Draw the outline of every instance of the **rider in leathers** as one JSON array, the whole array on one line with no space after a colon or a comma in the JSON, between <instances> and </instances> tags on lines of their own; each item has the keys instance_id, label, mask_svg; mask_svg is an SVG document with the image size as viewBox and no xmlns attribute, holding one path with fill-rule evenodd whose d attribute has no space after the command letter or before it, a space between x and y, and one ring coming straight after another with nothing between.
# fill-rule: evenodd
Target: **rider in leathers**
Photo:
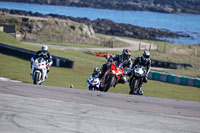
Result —
<instances>
[{"instance_id":1,"label":"rider in leathers","mask_svg":"<svg viewBox=\"0 0 200 133\"><path fill-rule=\"evenodd\" d=\"M110 57L105 65L104 63L102 67L102 72L100 77L103 77L105 73L112 63L112 62L116 62L117 67L118 66L122 63L123 63L123 67L125 71L124 70L124 74L118 82L119 83L125 84L127 82L126 77L126 76L130 71L132 64L131 57L130 59L131 53L129 49L123 49L123 51L122 55L117 55L113 57Z\"/></svg>"},{"instance_id":2,"label":"rider in leathers","mask_svg":"<svg viewBox=\"0 0 200 133\"><path fill-rule=\"evenodd\" d=\"M148 83L147 82L147 77L151 69L151 68L150 52L149 51L144 51L143 55L141 57L137 57L134 62L132 68L133 70L135 66L138 65L143 65L141 66L145 67L146 71L145 69L145 75L143 79L143 82L142 81L140 85L139 83L139 89L135 92L131 92L130 90L129 94L143 95L143 91L141 89L143 85L143 83Z\"/></svg>"},{"instance_id":3,"label":"rider in leathers","mask_svg":"<svg viewBox=\"0 0 200 133\"><path fill-rule=\"evenodd\" d=\"M50 71L50 67L53 63L52 57L50 53L48 51L48 46L44 45L43 45L41 49L42 50L37 51L36 55L31 58L31 66L32 70L31 75L33 71L32 64L33 62L36 58L41 57L45 59L43 60L46 60L48 62L47 67L47 73ZM48 76L46 73L46 77L44 78L48 78Z\"/></svg>"}]
</instances>

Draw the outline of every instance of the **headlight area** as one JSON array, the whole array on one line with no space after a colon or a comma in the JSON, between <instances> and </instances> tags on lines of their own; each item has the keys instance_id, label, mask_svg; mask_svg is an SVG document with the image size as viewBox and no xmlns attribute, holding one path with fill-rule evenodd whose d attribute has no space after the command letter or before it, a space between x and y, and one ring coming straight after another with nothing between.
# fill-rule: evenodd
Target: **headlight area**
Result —
<instances>
[{"instance_id":1,"label":"headlight area","mask_svg":"<svg viewBox=\"0 0 200 133\"><path fill-rule=\"evenodd\" d=\"M112 75L115 75L116 73L113 69L111 72Z\"/></svg>"}]
</instances>

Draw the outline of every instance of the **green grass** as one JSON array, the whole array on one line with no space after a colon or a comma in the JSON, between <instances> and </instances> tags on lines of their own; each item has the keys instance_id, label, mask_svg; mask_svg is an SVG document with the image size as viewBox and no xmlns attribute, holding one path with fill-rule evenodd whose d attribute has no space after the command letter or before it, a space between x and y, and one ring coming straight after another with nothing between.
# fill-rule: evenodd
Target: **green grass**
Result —
<instances>
[{"instance_id":1,"label":"green grass","mask_svg":"<svg viewBox=\"0 0 200 133\"><path fill-rule=\"evenodd\" d=\"M29 40L25 40L28 42L38 43L45 44L55 45L66 46L73 47L88 48L107 48L112 47L107 45L106 46L102 44L101 45L87 44L83 44L69 43L65 43L51 42L37 41ZM105 40L107 44L109 40L110 43L109 43L111 46L111 41L113 41L114 45L113 47L123 47L128 46L128 44L117 40L113 40L113 38L114 37L105 35L99 34L97 34L97 38L102 39L100 40Z\"/></svg>"},{"instance_id":2,"label":"green grass","mask_svg":"<svg viewBox=\"0 0 200 133\"><path fill-rule=\"evenodd\" d=\"M200 45L186 45L174 44L166 42L159 41L143 40L136 39L130 38L126 38L124 39L136 40L134 41L144 42L157 45L159 48L159 50L157 51L150 51L151 53L151 59L164 61L169 62L179 63L184 64L190 64L194 67L191 68L175 69L169 69L159 70L166 73L171 73L173 74L186 76L191 77L200 77ZM141 56L143 51L134 51L132 57L135 58L139 56ZM165 46L165 52L164 49L164 44Z\"/></svg>"},{"instance_id":3,"label":"green grass","mask_svg":"<svg viewBox=\"0 0 200 133\"><path fill-rule=\"evenodd\" d=\"M51 67L51 71L49 73L49 78L45 81L44 85L53 86L65 87L68 88L71 83L75 86L75 88L88 90L87 89L87 85L86 81L95 66L100 66L103 62L104 64L104 60L99 58L90 56L90 60L91 61L86 61L86 59L74 58L75 61L75 65L74 69L61 68L55 67ZM186 100L200 101L200 89L195 87L190 87L171 84L155 81L150 81L150 79L148 83L144 85L143 89L145 93L145 96L161 97ZM28 61L22 60L18 58L1 54L0 53L0 58L2 59L0 63L0 76L3 77L19 80L28 83L32 84L31 76L29 74L31 71L30 66L30 62ZM119 84L115 88L112 88L108 91L110 92L128 94L129 90L129 88L128 84L123 85ZM87 57L89 58L89 55L88 55L84 53L80 53L84 58ZM95 59L97 63L91 63L95 61ZM85 63L82 62L85 61Z\"/></svg>"},{"instance_id":4,"label":"green grass","mask_svg":"<svg viewBox=\"0 0 200 133\"><path fill-rule=\"evenodd\" d=\"M107 48L109 47L105 46L99 45L101 46L89 44L81 44L67 43L63 43L51 42L47 42L33 41L28 40L27 42L39 43L44 44L57 45L64 46L73 47L88 48Z\"/></svg>"},{"instance_id":5,"label":"green grass","mask_svg":"<svg viewBox=\"0 0 200 133\"><path fill-rule=\"evenodd\" d=\"M107 35L96 33L96 35L99 39L104 40L108 40L106 41L110 40L112 42L109 42L115 44L113 46L114 48L119 47L125 47L129 45L129 44L123 42L115 39L115 36Z\"/></svg>"},{"instance_id":6,"label":"green grass","mask_svg":"<svg viewBox=\"0 0 200 133\"><path fill-rule=\"evenodd\" d=\"M0 42L2 43L16 45L20 44L22 43L9 35L5 33L0 31Z\"/></svg>"},{"instance_id":7,"label":"green grass","mask_svg":"<svg viewBox=\"0 0 200 133\"><path fill-rule=\"evenodd\" d=\"M88 90L87 89L87 85L86 81L95 66L100 66L103 62L104 64L104 60L99 58L90 56L84 53L79 53L82 54L83 58L79 58L74 58L75 62L75 68L73 69L61 68L55 67L51 67L51 71L49 73L49 78L45 81L44 85L53 86L65 87L67 88L69 87L71 83L75 86L75 88ZM200 88L177 85L154 81L149 80L148 84L144 84L143 89L145 93L145 96L160 97L168 98L185 100L200 101ZM22 60L18 58L1 54L0 55L1 60L0 65L0 76L3 77L19 80L28 83L32 84L31 76L29 74L31 71L30 66L30 62L28 61ZM110 88L109 92L118 93L128 94L129 90L129 88L128 84L123 85L119 84L114 88ZM90 61L83 59L86 57L90 58ZM96 59L96 63L92 63L95 61ZM85 63L81 62L85 60Z\"/></svg>"},{"instance_id":8,"label":"green grass","mask_svg":"<svg viewBox=\"0 0 200 133\"><path fill-rule=\"evenodd\" d=\"M102 58L95 57L88 54L83 51L64 50L50 49L50 51L53 55L70 58L74 61L74 68L72 69L53 67L51 67L51 71L49 73L49 78L45 81L44 85L64 87L68 88L71 83L75 85L73 86L78 89L83 89L88 90L86 80L90 76L92 72L94 67L101 67L102 64L106 62L106 60ZM154 81L149 80L149 82L143 86L143 91L144 89L145 96L162 97L168 98L185 100L200 101L200 88L192 87L177 85ZM31 76L29 75L31 71L30 66L30 62L25 60L20 59L15 57L9 56L0 53L0 77L4 77L19 80L28 83L32 84ZM6 39L0 38L0 42L6 43L17 46L33 50L39 50L41 47L23 44L18 41L14 40L7 35L3 35ZM129 90L128 84L123 85L119 84L115 88L111 88L108 92L128 94Z\"/></svg>"}]
</instances>

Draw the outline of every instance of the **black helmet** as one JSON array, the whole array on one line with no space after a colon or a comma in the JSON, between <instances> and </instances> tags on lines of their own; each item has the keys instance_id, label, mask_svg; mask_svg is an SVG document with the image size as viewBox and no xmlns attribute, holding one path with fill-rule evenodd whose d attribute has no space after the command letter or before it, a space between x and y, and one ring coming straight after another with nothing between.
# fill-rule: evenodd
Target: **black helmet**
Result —
<instances>
[{"instance_id":1,"label":"black helmet","mask_svg":"<svg viewBox=\"0 0 200 133\"><path fill-rule=\"evenodd\" d=\"M144 51L142 58L142 62L143 64L147 64L147 63L149 60L150 56L150 52L148 51Z\"/></svg>"},{"instance_id":2,"label":"black helmet","mask_svg":"<svg viewBox=\"0 0 200 133\"><path fill-rule=\"evenodd\" d=\"M128 49L123 49L123 57L126 59L130 58L131 54L130 50Z\"/></svg>"},{"instance_id":3,"label":"black helmet","mask_svg":"<svg viewBox=\"0 0 200 133\"><path fill-rule=\"evenodd\" d=\"M143 56L144 58L149 59L150 57L150 52L148 51L144 51Z\"/></svg>"}]
</instances>

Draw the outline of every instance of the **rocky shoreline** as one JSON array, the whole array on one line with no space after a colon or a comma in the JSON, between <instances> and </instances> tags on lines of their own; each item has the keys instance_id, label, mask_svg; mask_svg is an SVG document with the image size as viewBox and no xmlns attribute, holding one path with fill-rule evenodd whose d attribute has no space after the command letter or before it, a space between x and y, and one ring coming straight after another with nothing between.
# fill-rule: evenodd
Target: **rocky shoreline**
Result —
<instances>
[{"instance_id":1,"label":"rocky shoreline","mask_svg":"<svg viewBox=\"0 0 200 133\"><path fill-rule=\"evenodd\" d=\"M122 0L96 0L39 0L0 0L1 1L19 2L30 3L45 4L56 5L69 6L80 7L99 8L105 9L124 10L145 11L149 11L167 13L185 13L200 14L200 1L198 0Z\"/></svg>"},{"instance_id":2,"label":"rocky shoreline","mask_svg":"<svg viewBox=\"0 0 200 133\"><path fill-rule=\"evenodd\" d=\"M48 17L71 20L79 23L83 23L89 26L92 26L95 32L95 33L99 33L109 35L119 36L126 37L130 37L140 39L155 40L159 40L158 38L166 38L170 37L171 38L185 37L189 37L191 36L181 33L177 33L171 32L167 30L164 30L152 28L145 28L128 24L124 24L116 23L110 20L102 19L97 19L93 21L92 21L87 18L77 18L69 16L60 15L54 14L49 14L45 15L40 13L36 13L28 12L20 10L16 10L0 9L1 12L3 12L11 14L27 16L44 17Z\"/></svg>"}]
</instances>

